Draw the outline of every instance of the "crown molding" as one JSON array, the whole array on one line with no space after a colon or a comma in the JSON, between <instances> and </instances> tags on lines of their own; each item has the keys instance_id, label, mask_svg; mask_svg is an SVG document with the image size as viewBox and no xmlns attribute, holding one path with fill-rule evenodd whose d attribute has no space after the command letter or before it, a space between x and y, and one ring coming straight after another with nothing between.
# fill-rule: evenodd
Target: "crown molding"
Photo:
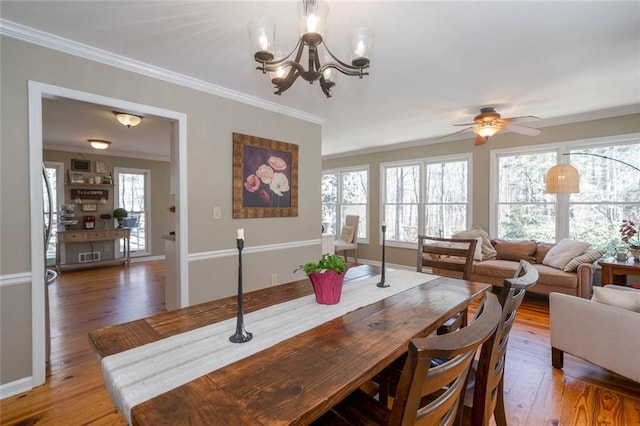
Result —
<instances>
[{"instance_id":1,"label":"crown molding","mask_svg":"<svg viewBox=\"0 0 640 426\"><path fill-rule=\"evenodd\" d=\"M539 121L527 123L527 126L542 129L549 127L589 121L622 116L640 113L640 103L633 104L591 111L545 119ZM322 156L322 160L326 160L378 153L427 145L444 142L441 135L420 140L414 140L387 145ZM467 139L471 136L462 134L455 137L448 138L446 142L450 142ZM501 133L511 133L513 132L505 131Z\"/></svg>"},{"instance_id":2,"label":"crown molding","mask_svg":"<svg viewBox=\"0 0 640 426\"><path fill-rule=\"evenodd\" d=\"M0 17L0 34L9 37L65 53L125 70L210 94L278 113L319 125L325 124L326 119L253 96L158 67L84 44L48 33L4 19Z\"/></svg>"}]
</instances>

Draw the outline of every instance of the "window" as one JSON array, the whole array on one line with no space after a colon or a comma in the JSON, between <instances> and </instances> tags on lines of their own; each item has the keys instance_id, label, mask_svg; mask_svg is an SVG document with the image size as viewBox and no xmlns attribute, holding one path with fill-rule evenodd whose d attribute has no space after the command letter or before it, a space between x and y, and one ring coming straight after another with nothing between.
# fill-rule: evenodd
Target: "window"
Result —
<instances>
[{"instance_id":1,"label":"window","mask_svg":"<svg viewBox=\"0 0 640 426\"><path fill-rule=\"evenodd\" d=\"M115 168L114 173L117 184L116 199L116 205L127 210L128 215L124 222L124 227L131 227L130 242L131 255L135 256L148 255L148 238L150 227L149 218L147 213L150 202L150 170L135 169ZM120 251L123 251L123 241L119 240Z\"/></svg>"},{"instance_id":2,"label":"window","mask_svg":"<svg viewBox=\"0 0 640 426\"><path fill-rule=\"evenodd\" d=\"M492 234L500 238L519 239L533 239L541 241L558 241L564 237L590 242L594 247L610 249L620 244L619 228L623 219L640 220L640 172L626 165L613 160L621 160L636 167L640 167L640 135L631 135L569 142L541 147L536 151L529 149L500 150L494 152L497 186L495 194L495 202L492 206ZM544 181L547 169L560 162L569 163L578 170L580 177L580 194L546 194Z\"/></svg>"},{"instance_id":3,"label":"window","mask_svg":"<svg viewBox=\"0 0 640 426\"><path fill-rule=\"evenodd\" d=\"M358 239L366 241L368 237L368 167L364 166L323 172L322 179L322 220L330 226L326 232L331 232L337 235L341 230L342 225L347 215L359 215Z\"/></svg>"},{"instance_id":4,"label":"window","mask_svg":"<svg viewBox=\"0 0 640 426\"><path fill-rule=\"evenodd\" d=\"M58 214L63 197L63 176L64 164L60 162L44 162L45 171L49 184L50 189L51 203L49 203L49 196L44 179L43 180L44 212L45 217L44 219L45 227L49 222L49 204L51 204L52 211L51 220L49 227L51 233L49 243L46 249L46 255L47 259L55 259L58 222L59 217Z\"/></svg>"},{"instance_id":5,"label":"window","mask_svg":"<svg viewBox=\"0 0 640 426\"><path fill-rule=\"evenodd\" d=\"M500 155L497 162L498 174L497 221L497 236L501 238L518 240L529 239L544 241L554 241L556 230L557 208L556 197L552 194L546 194L544 178L547 170L556 164L557 154L555 150L543 152L528 152Z\"/></svg>"},{"instance_id":6,"label":"window","mask_svg":"<svg viewBox=\"0 0 640 426\"><path fill-rule=\"evenodd\" d=\"M387 224L386 240L402 243L412 243L417 241L417 236L422 233L433 236L449 237L454 233L468 228L470 215L470 186L469 182L471 154L442 157L400 163L381 164L383 216Z\"/></svg>"},{"instance_id":7,"label":"window","mask_svg":"<svg viewBox=\"0 0 640 426\"><path fill-rule=\"evenodd\" d=\"M580 172L580 193L570 194L568 209L568 223L569 237L590 242L597 247L611 249L621 244L619 230L622 220L629 219L638 222L640 218L640 172L624 164L610 160L617 159L640 168L640 140L626 145L573 148L568 151L570 163ZM583 153L605 156L611 159L578 154Z\"/></svg>"}]
</instances>

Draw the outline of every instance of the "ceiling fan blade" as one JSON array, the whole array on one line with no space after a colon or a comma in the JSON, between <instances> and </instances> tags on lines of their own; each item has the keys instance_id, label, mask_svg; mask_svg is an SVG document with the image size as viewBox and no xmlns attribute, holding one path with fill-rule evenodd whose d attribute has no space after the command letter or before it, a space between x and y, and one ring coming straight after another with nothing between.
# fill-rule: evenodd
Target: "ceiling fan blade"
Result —
<instances>
[{"instance_id":1,"label":"ceiling fan blade","mask_svg":"<svg viewBox=\"0 0 640 426\"><path fill-rule=\"evenodd\" d=\"M506 123L503 125L503 129L511 131L516 133L523 134L529 136L538 136L543 132L539 129L533 128L515 124L510 123Z\"/></svg>"},{"instance_id":2,"label":"ceiling fan blade","mask_svg":"<svg viewBox=\"0 0 640 426\"><path fill-rule=\"evenodd\" d=\"M514 117L506 118L502 119L506 122L519 123L541 120L539 117L535 116L518 116L520 117Z\"/></svg>"},{"instance_id":3,"label":"ceiling fan blade","mask_svg":"<svg viewBox=\"0 0 640 426\"><path fill-rule=\"evenodd\" d=\"M485 144L487 141L487 139L477 134L474 142L474 146L477 146Z\"/></svg>"},{"instance_id":4,"label":"ceiling fan blade","mask_svg":"<svg viewBox=\"0 0 640 426\"><path fill-rule=\"evenodd\" d=\"M465 123L461 124L453 124L453 126L470 126L476 124L474 123Z\"/></svg>"},{"instance_id":5,"label":"ceiling fan blade","mask_svg":"<svg viewBox=\"0 0 640 426\"><path fill-rule=\"evenodd\" d=\"M463 129L453 133L445 135L436 139L435 140L435 141L439 141L445 139L447 139L451 137L468 131L472 129L474 127L470 127Z\"/></svg>"}]
</instances>

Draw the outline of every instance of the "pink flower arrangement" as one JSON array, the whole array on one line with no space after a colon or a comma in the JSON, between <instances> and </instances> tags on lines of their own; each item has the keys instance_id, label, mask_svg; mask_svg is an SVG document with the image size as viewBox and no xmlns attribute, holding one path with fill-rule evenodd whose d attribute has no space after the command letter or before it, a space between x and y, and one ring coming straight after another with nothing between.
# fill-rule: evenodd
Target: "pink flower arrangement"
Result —
<instances>
[{"instance_id":1,"label":"pink flower arrangement","mask_svg":"<svg viewBox=\"0 0 640 426\"><path fill-rule=\"evenodd\" d=\"M630 220L623 220L622 224L619 231L622 236L622 241L628 244L632 247L636 248L640 248L640 235L638 235L638 230L634 222Z\"/></svg>"}]
</instances>

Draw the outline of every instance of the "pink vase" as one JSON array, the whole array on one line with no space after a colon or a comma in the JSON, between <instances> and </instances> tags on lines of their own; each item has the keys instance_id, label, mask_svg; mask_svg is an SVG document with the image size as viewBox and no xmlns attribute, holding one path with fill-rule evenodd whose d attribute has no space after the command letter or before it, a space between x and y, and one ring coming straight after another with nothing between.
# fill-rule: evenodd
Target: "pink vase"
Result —
<instances>
[{"instance_id":1,"label":"pink vase","mask_svg":"<svg viewBox=\"0 0 640 426\"><path fill-rule=\"evenodd\" d=\"M312 284L317 302L321 304L328 304L326 305L336 304L340 301L345 272L345 271L341 274L337 274L335 271L327 270L322 273L315 272L309 275L309 278Z\"/></svg>"}]
</instances>

